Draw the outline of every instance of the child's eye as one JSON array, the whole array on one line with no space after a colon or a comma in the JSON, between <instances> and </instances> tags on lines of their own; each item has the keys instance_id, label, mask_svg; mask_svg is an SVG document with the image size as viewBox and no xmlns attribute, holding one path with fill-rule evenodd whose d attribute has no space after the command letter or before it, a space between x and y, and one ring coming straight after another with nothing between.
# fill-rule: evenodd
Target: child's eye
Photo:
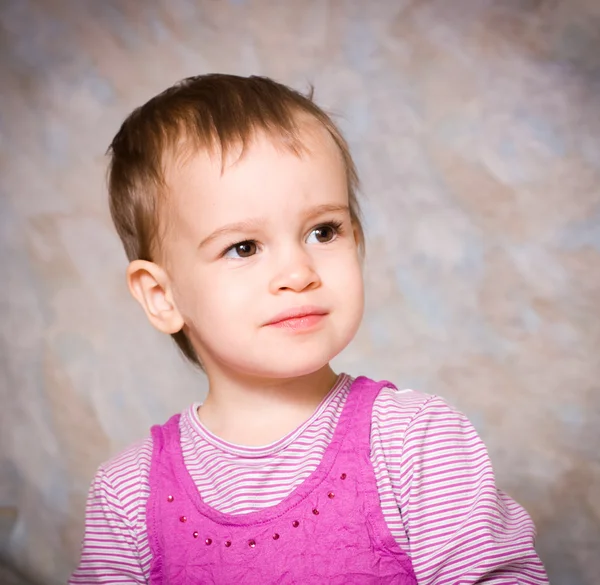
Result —
<instances>
[{"instance_id":1,"label":"child's eye","mask_svg":"<svg viewBox=\"0 0 600 585\"><path fill-rule=\"evenodd\" d=\"M236 244L228 248L224 253L224 257L231 258L246 258L256 254L257 250L257 244L253 241L244 241Z\"/></svg>"},{"instance_id":2,"label":"child's eye","mask_svg":"<svg viewBox=\"0 0 600 585\"><path fill-rule=\"evenodd\" d=\"M315 227L310 233L307 239L307 243L327 243L335 239L335 237L341 232L341 224L337 223L328 223Z\"/></svg>"}]
</instances>

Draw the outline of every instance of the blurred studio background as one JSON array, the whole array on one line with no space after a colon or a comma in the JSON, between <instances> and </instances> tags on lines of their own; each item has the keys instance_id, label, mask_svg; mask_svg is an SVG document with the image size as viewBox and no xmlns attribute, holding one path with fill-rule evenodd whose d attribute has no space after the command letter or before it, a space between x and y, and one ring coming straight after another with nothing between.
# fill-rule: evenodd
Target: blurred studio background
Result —
<instances>
[{"instance_id":1,"label":"blurred studio background","mask_svg":"<svg viewBox=\"0 0 600 585\"><path fill-rule=\"evenodd\" d=\"M65 582L78 559L87 490L97 465L205 393L206 383L148 323L125 289L125 256L109 219L105 186L106 148L128 112L184 76L210 72L268 75L304 91L313 83L316 102L335 114L350 143L360 171L367 233L367 310L360 334L336 364L336 368L441 395L469 416L488 445L499 485L527 508L538 527L538 550L555 585L598 585L600 572L600 2L596 0L146 0L0 0L0 556L34 583L53 585Z\"/></svg>"}]
</instances>

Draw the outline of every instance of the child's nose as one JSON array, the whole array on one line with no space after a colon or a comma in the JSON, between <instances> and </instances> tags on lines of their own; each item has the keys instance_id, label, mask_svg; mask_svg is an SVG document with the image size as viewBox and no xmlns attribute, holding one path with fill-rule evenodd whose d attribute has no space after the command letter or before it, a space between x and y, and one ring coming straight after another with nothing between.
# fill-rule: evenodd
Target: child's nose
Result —
<instances>
[{"instance_id":1,"label":"child's nose","mask_svg":"<svg viewBox=\"0 0 600 585\"><path fill-rule=\"evenodd\" d=\"M315 268L311 258L306 252L300 252L295 254L280 265L270 283L270 289L273 294L285 290L290 290L296 292L300 292L317 288L321 283L319 275Z\"/></svg>"}]
</instances>

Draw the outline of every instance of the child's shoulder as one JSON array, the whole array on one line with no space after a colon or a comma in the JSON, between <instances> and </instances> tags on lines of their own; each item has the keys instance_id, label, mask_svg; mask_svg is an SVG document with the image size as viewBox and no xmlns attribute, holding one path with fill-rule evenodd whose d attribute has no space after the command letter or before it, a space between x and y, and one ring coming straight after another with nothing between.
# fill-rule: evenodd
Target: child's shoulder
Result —
<instances>
[{"instance_id":1,"label":"child's shoulder","mask_svg":"<svg viewBox=\"0 0 600 585\"><path fill-rule=\"evenodd\" d=\"M382 389L375 400L374 407L375 410L384 410L392 416L400 416L410 420L416 416L420 415L424 415L430 412L440 410L453 415L460 415L460 413L455 409L443 398L435 394L431 394L408 388L397 388L390 384Z\"/></svg>"},{"instance_id":2,"label":"child's shoulder","mask_svg":"<svg viewBox=\"0 0 600 585\"><path fill-rule=\"evenodd\" d=\"M408 388L397 388L391 384L382 388L374 404L383 404L393 409L397 409L407 413L416 413L429 402L438 398L437 396Z\"/></svg>"},{"instance_id":3,"label":"child's shoulder","mask_svg":"<svg viewBox=\"0 0 600 585\"><path fill-rule=\"evenodd\" d=\"M95 479L95 485L104 487L117 495L122 491L128 493L139 492L149 492L149 479L154 445L152 434L148 433L146 437L134 443L103 463L98 467ZM169 419L165 425L169 423L177 417L181 417L184 413L179 413Z\"/></svg>"},{"instance_id":4,"label":"child's shoulder","mask_svg":"<svg viewBox=\"0 0 600 585\"><path fill-rule=\"evenodd\" d=\"M150 488L149 480L152 455L152 437L148 437L132 445L98 467L88 494L86 517L89 524L94 526L94 530L105 533L108 543L113 536L116 541L131 538L141 538L145 525L145 510Z\"/></svg>"},{"instance_id":5,"label":"child's shoulder","mask_svg":"<svg viewBox=\"0 0 600 585\"><path fill-rule=\"evenodd\" d=\"M448 403L444 398L434 394L430 394L410 389L400 389L390 386L383 388L377 397L373 406L373 422L376 427L385 427L393 429L394 433L405 433L408 428L423 425L430 425L437 422L441 424L456 423L466 420L465 416Z\"/></svg>"},{"instance_id":6,"label":"child's shoulder","mask_svg":"<svg viewBox=\"0 0 600 585\"><path fill-rule=\"evenodd\" d=\"M101 486L116 495L142 491L147 491L152 455L153 445L152 436L147 437L131 445L110 459L100 465L97 472L95 481L97 488Z\"/></svg>"}]
</instances>

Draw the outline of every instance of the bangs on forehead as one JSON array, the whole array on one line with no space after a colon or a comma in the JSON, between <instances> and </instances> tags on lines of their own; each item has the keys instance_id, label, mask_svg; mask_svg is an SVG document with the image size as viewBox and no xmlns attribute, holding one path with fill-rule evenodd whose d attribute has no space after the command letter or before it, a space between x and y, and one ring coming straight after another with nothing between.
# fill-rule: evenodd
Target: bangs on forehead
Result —
<instances>
[{"instance_id":1,"label":"bangs on forehead","mask_svg":"<svg viewBox=\"0 0 600 585\"><path fill-rule=\"evenodd\" d=\"M222 173L230 166L242 159L247 151L259 135L267 136L276 148L288 151L300 157L310 150L301 136L306 133L311 122L318 125L318 120L302 112L291 113L282 125L279 120L275 123L267 123L263 120L246 119L244 124L228 128L217 125L211 120L212 126L207 128L196 119L188 122L180 121L179 126L175 132L164 136L165 144L164 153L181 164L186 164L197 153L201 151L208 153L210 157L220 161Z\"/></svg>"}]
</instances>

